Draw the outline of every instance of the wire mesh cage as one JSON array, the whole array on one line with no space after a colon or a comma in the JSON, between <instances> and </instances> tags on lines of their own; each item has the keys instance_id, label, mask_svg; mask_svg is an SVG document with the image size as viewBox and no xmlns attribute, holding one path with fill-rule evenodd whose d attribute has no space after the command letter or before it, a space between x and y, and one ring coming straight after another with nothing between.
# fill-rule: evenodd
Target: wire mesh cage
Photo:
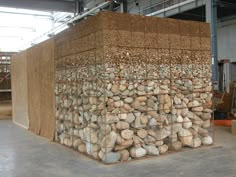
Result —
<instances>
[{"instance_id":1,"label":"wire mesh cage","mask_svg":"<svg viewBox=\"0 0 236 177\"><path fill-rule=\"evenodd\" d=\"M9 52L0 52L0 100L3 101L10 100L11 98L11 92L10 94L11 86L11 74L10 76L11 68L11 56L15 53Z\"/></svg>"},{"instance_id":2,"label":"wire mesh cage","mask_svg":"<svg viewBox=\"0 0 236 177\"><path fill-rule=\"evenodd\" d=\"M211 70L210 41L210 33L208 24L196 22L114 13L104 12L88 19L57 37L55 53L56 63L56 83L55 87L56 103L56 141L75 149L105 163L112 163L150 156L155 156L172 151L179 151L183 147L189 147L196 148L202 145L209 145L213 143L213 128L211 124L212 116L212 93Z\"/></svg>"}]
</instances>

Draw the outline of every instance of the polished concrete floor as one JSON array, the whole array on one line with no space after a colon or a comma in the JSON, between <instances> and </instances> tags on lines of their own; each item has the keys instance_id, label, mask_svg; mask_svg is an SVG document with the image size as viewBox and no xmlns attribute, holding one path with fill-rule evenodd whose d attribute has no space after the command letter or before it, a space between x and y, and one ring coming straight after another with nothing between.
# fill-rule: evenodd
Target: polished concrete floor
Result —
<instances>
[{"instance_id":1,"label":"polished concrete floor","mask_svg":"<svg viewBox=\"0 0 236 177\"><path fill-rule=\"evenodd\" d=\"M236 135L233 136L230 132L229 128L221 127L217 127L215 133L215 145L192 150L186 150L183 152L175 153L147 159L134 161L127 163L123 163L111 165L104 165L88 158L78 153L58 144L50 142L14 124L9 120L0 120L0 177L183 177L236 177Z\"/></svg>"}]
</instances>

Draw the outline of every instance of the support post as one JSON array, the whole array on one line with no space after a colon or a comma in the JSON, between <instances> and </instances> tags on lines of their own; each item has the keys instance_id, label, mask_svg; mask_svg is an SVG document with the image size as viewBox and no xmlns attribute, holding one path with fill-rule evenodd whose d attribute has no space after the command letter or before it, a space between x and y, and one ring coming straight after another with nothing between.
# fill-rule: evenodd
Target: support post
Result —
<instances>
[{"instance_id":1,"label":"support post","mask_svg":"<svg viewBox=\"0 0 236 177\"><path fill-rule=\"evenodd\" d=\"M83 12L84 10L84 1L83 0L79 0L79 13Z\"/></svg>"},{"instance_id":2,"label":"support post","mask_svg":"<svg viewBox=\"0 0 236 177\"><path fill-rule=\"evenodd\" d=\"M83 0L76 0L75 3L75 15L79 15L80 13L84 11L83 2Z\"/></svg>"},{"instance_id":3,"label":"support post","mask_svg":"<svg viewBox=\"0 0 236 177\"><path fill-rule=\"evenodd\" d=\"M210 0L206 1L206 22L210 23L211 31L211 45L212 63L212 78L214 82L218 82L218 54L217 37L217 7L216 0Z\"/></svg>"},{"instance_id":4,"label":"support post","mask_svg":"<svg viewBox=\"0 0 236 177\"><path fill-rule=\"evenodd\" d=\"M128 5L127 0L123 0L123 4L122 2L123 6L123 13L128 13Z\"/></svg>"}]
</instances>

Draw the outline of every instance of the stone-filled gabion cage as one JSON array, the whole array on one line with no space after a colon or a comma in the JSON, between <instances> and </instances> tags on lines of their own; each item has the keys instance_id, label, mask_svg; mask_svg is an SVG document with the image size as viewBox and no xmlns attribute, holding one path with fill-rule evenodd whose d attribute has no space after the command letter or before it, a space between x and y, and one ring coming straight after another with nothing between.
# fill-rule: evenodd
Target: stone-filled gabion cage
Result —
<instances>
[{"instance_id":1,"label":"stone-filled gabion cage","mask_svg":"<svg viewBox=\"0 0 236 177\"><path fill-rule=\"evenodd\" d=\"M184 146L194 148L204 145L209 145L213 143L213 129L211 125L212 113L212 93L211 70L210 41L210 34L209 25L205 23L125 14L103 12L91 17L57 36L55 40L56 82L55 88L56 102L56 141L81 152L89 155L96 159L105 163L111 163L130 160L143 157L154 156L172 151L179 151Z\"/></svg>"}]
</instances>

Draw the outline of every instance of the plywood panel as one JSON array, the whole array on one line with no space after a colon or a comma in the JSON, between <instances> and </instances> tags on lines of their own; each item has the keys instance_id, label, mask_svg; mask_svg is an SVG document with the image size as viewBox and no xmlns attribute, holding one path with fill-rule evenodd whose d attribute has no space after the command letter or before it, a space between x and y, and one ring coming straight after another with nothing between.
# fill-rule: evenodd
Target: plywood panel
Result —
<instances>
[{"instance_id":1,"label":"plywood panel","mask_svg":"<svg viewBox=\"0 0 236 177\"><path fill-rule=\"evenodd\" d=\"M40 85L40 62L42 54L40 46L37 45L29 49L28 50L27 58L28 68L28 96L29 106L28 104L29 112L29 129L33 132L37 134L39 134L40 130Z\"/></svg>"},{"instance_id":2,"label":"plywood panel","mask_svg":"<svg viewBox=\"0 0 236 177\"><path fill-rule=\"evenodd\" d=\"M53 140L54 136L55 128L54 105L54 40L52 39L41 44L42 58L41 56L40 67L40 118L40 135L49 139Z\"/></svg>"},{"instance_id":3,"label":"plywood panel","mask_svg":"<svg viewBox=\"0 0 236 177\"><path fill-rule=\"evenodd\" d=\"M24 51L16 55L14 55L11 61L11 71L12 91L12 96L13 114L13 122L14 122L27 129L29 128L28 109L28 98L27 79L27 53L28 52Z\"/></svg>"}]
</instances>

